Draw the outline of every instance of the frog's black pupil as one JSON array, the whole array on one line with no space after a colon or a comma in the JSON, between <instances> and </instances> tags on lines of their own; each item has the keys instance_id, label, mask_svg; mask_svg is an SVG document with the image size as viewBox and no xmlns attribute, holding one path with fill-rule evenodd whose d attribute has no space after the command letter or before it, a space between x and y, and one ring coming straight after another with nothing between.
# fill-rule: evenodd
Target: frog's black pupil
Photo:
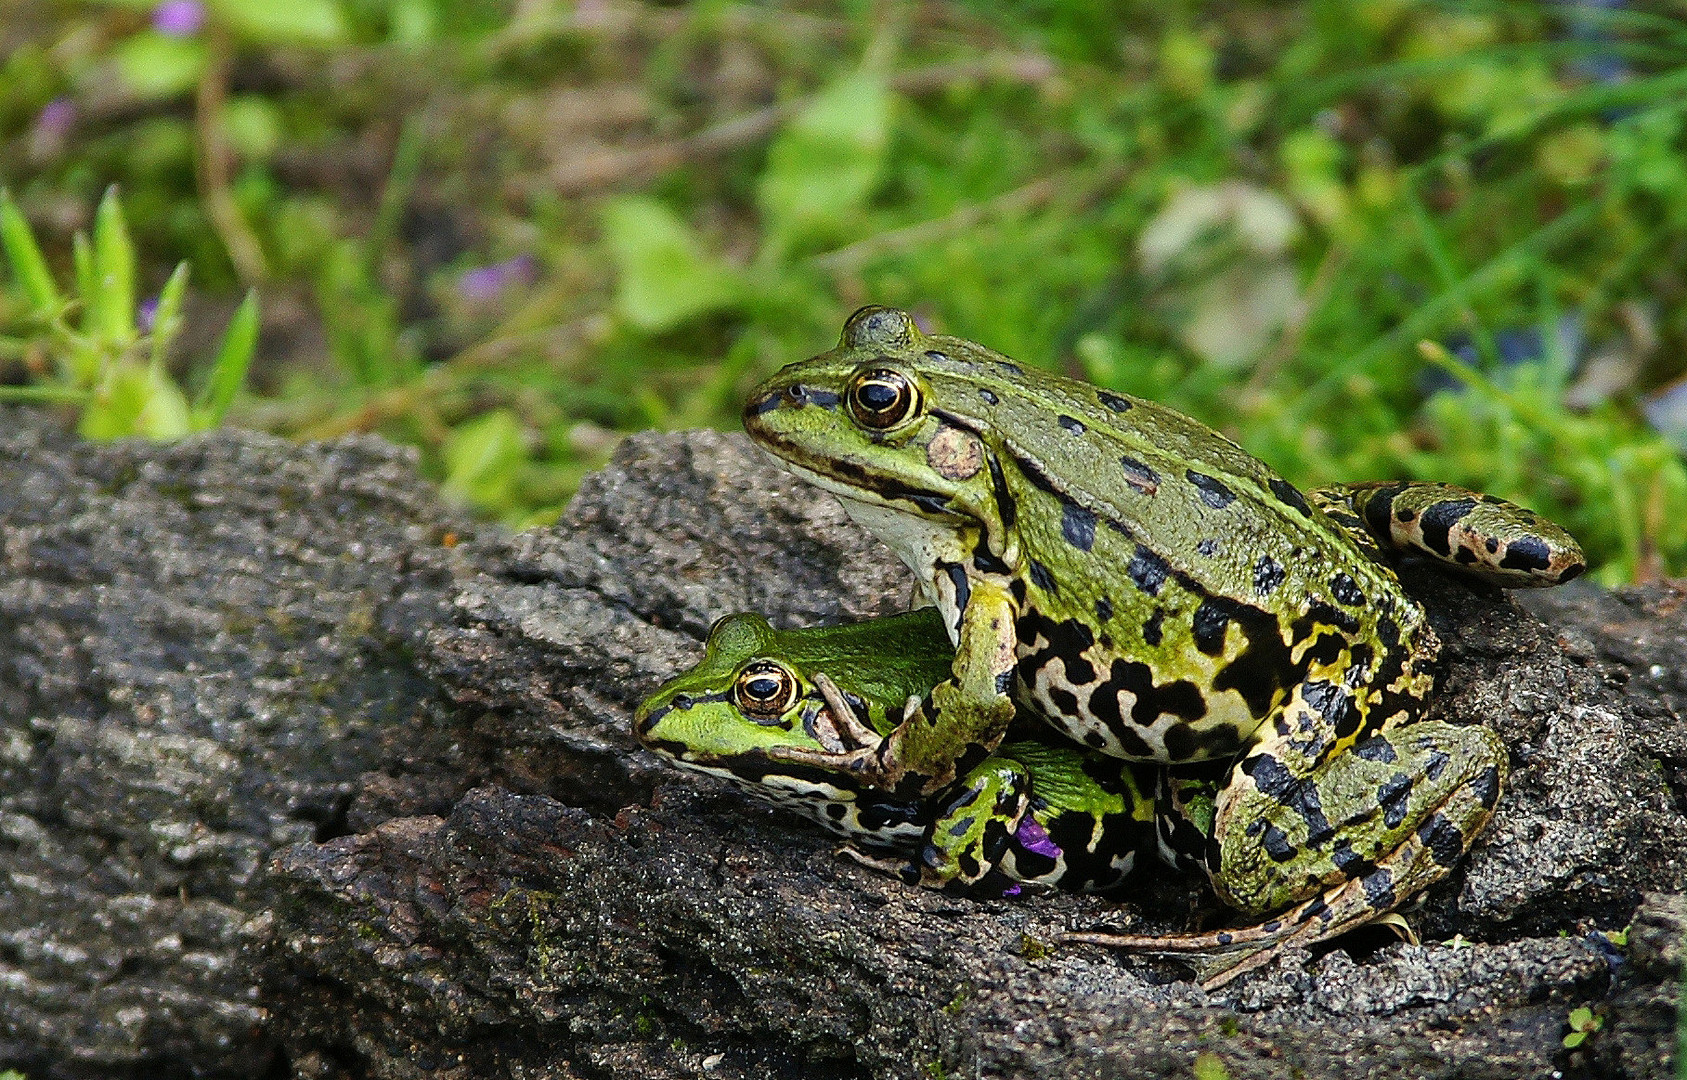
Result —
<instances>
[{"instance_id":1,"label":"frog's black pupil","mask_svg":"<svg viewBox=\"0 0 1687 1080\"><path fill-rule=\"evenodd\" d=\"M764 676L753 679L747 684L746 690L751 698L759 700L770 700L779 693L779 682L773 678Z\"/></svg>"},{"instance_id":2,"label":"frog's black pupil","mask_svg":"<svg viewBox=\"0 0 1687 1080\"><path fill-rule=\"evenodd\" d=\"M870 381L862 384L858 396L861 403L866 409L875 412L884 412L894 407L900 397L900 389L882 381Z\"/></svg>"}]
</instances>

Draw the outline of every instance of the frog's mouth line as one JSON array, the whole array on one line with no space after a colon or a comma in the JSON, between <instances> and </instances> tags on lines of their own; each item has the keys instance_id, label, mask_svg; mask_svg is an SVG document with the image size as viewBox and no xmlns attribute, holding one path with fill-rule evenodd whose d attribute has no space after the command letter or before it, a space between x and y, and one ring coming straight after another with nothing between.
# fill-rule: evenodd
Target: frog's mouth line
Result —
<instances>
[{"instance_id":1,"label":"frog's mouth line","mask_svg":"<svg viewBox=\"0 0 1687 1080\"><path fill-rule=\"evenodd\" d=\"M966 517L950 509L948 496L921 490L896 482L870 476L866 471L832 460L826 462L835 472L828 473L798 462L767 446L761 446L763 450L782 468L801 479L844 500L875 505L925 518L933 518L945 521L961 521ZM796 449L775 437L758 434L757 441L777 445L782 449ZM838 473L848 474L848 481Z\"/></svg>"}]
</instances>

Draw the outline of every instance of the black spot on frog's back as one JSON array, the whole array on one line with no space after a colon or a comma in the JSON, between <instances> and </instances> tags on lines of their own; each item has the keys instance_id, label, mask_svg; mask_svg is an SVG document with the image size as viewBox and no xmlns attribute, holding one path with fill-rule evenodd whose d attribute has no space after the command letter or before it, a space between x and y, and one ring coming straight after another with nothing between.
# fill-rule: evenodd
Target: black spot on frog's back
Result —
<instances>
[{"instance_id":1,"label":"black spot on frog's back","mask_svg":"<svg viewBox=\"0 0 1687 1080\"><path fill-rule=\"evenodd\" d=\"M1338 572L1331 579L1329 583L1333 594L1339 603L1349 606L1361 606L1365 601L1364 595L1356 581L1345 572Z\"/></svg>"},{"instance_id":2,"label":"black spot on frog's back","mask_svg":"<svg viewBox=\"0 0 1687 1080\"><path fill-rule=\"evenodd\" d=\"M1235 501L1236 497L1233 491L1221 481L1214 477L1192 470L1187 470L1185 475L1187 480L1195 487L1202 501L1208 506L1214 509L1223 509Z\"/></svg>"},{"instance_id":3,"label":"black spot on frog's back","mask_svg":"<svg viewBox=\"0 0 1687 1080\"><path fill-rule=\"evenodd\" d=\"M1127 455L1119 459L1120 465L1124 472L1124 479L1133 488L1145 494L1152 494L1158 489L1161 479L1158 473L1146 463Z\"/></svg>"},{"instance_id":4,"label":"black spot on frog's back","mask_svg":"<svg viewBox=\"0 0 1687 1080\"><path fill-rule=\"evenodd\" d=\"M1157 646L1161 644L1163 637L1163 624L1165 613L1164 609L1156 608L1147 620L1142 624L1141 633L1144 643L1149 646Z\"/></svg>"},{"instance_id":5,"label":"black spot on frog's back","mask_svg":"<svg viewBox=\"0 0 1687 1080\"><path fill-rule=\"evenodd\" d=\"M1312 517L1312 509L1300 491L1286 481L1280 478L1273 478L1267 482L1269 487L1278 499L1308 518Z\"/></svg>"},{"instance_id":6,"label":"black spot on frog's back","mask_svg":"<svg viewBox=\"0 0 1687 1080\"><path fill-rule=\"evenodd\" d=\"M1064 502L1062 509L1062 535L1067 542L1080 551L1088 552L1093 548L1097 521L1097 514L1073 502Z\"/></svg>"},{"instance_id":7,"label":"black spot on frog's back","mask_svg":"<svg viewBox=\"0 0 1687 1080\"><path fill-rule=\"evenodd\" d=\"M1126 568L1127 576L1147 595L1157 595L1171 571L1170 565L1166 560L1144 545L1138 543L1131 561Z\"/></svg>"}]
</instances>

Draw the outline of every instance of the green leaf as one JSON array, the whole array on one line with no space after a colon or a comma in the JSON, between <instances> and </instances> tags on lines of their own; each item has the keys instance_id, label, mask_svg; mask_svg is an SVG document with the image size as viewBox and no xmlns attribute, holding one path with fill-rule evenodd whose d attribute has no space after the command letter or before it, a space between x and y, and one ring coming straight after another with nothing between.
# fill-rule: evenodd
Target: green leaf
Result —
<instances>
[{"instance_id":1,"label":"green leaf","mask_svg":"<svg viewBox=\"0 0 1687 1080\"><path fill-rule=\"evenodd\" d=\"M529 457L519 420L509 409L498 409L466 422L454 430L443 451L447 474L441 488L455 496L486 507L504 509L510 504L517 472Z\"/></svg>"},{"instance_id":2,"label":"green leaf","mask_svg":"<svg viewBox=\"0 0 1687 1080\"><path fill-rule=\"evenodd\" d=\"M204 388L193 408L192 425L195 430L206 430L219 425L244 381L254 353L259 331L259 309L255 291L249 291L232 317Z\"/></svg>"},{"instance_id":3,"label":"green leaf","mask_svg":"<svg viewBox=\"0 0 1687 1080\"><path fill-rule=\"evenodd\" d=\"M132 364L112 364L85 409L78 426L78 432L88 439L103 440L139 435L161 440L177 438L190 432L189 411L180 391L162 368Z\"/></svg>"},{"instance_id":4,"label":"green leaf","mask_svg":"<svg viewBox=\"0 0 1687 1080\"><path fill-rule=\"evenodd\" d=\"M184 394L164 368L147 365L147 396L135 423L135 434L159 441L175 440L193 431L191 413Z\"/></svg>"},{"instance_id":5,"label":"green leaf","mask_svg":"<svg viewBox=\"0 0 1687 1080\"><path fill-rule=\"evenodd\" d=\"M126 39L113 48L113 57L124 82L140 97L153 99L170 97L184 93L197 85L206 67L207 57L206 47L201 40L173 38L148 29Z\"/></svg>"},{"instance_id":6,"label":"green leaf","mask_svg":"<svg viewBox=\"0 0 1687 1080\"><path fill-rule=\"evenodd\" d=\"M654 334L670 329L702 313L733 306L743 294L734 271L704 253L700 241L690 226L664 204L648 196L629 196L613 201L604 212L604 233L619 275L615 303L620 315L637 328Z\"/></svg>"},{"instance_id":7,"label":"green leaf","mask_svg":"<svg viewBox=\"0 0 1687 1080\"><path fill-rule=\"evenodd\" d=\"M54 317L62 310L63 303L28 222L4 189L0 189L0 246L4 251L13 273L37 317L48 320Z\"/></svg>"},{"instance_id":8,"label":"green leaf","mask_svg":"<svg viewBox=\"0 0 1687 1080\"><path fill-rule=\"evenodd\" d=\"M167 358L169 349L182 326L181 308L190 271L189 264L185 261L177 265L160 293L150 333L150 360L153 365L163 365Z\"/></svg>"},{"instance_id":9,"label":"green leaf","mask_svg":"<svg viewBox=\"0 0 1687 1080\"><path fill-rule=\"evenodd\" d=\"M222 126L230 147L241 159L248 162L263 161L272 158L282 143L284 134L280 110L275 103L260 95L242 95L230 99L223 110Z\"/></svg>"},{"instance_id":10,"label":"green leaf","mask_svg":"<svg viewBox=\"0 0 1687 1080\"><path fill-rule=\"evenodd\" d=\"M83 305L83 330L87 331L91 329L90 321L92 317L87 308L87 302L96 290L96 274L92 247L86 235L79 231L73 237L73 261L78 297Z\"/></svg>"},{"instance_id":11,"label":"green leaf","mask_svg":"<svg viewBox=\"0 0 1687 1080\"><path fill-rule=\"evenodd\" d=\"M348 36L348 27L341 5L333 0L287 0L279 3L274 0L212 0L211 6L230 28L242 36L262 44L300 44L324 46L338 44Z\"/></svg>"},{"instance_id":12,"label":"green leaf","mask_svg":"<svg viewBox=\"0 0 1687 1080\"><path fill-rule=\"evenodd\" d=\"M789 124L771 146L758 189L758 200L773 250L781 254L804 240L832 238L846 234L880 178L890 133L891 96L882 77L866 71L850 74L832 84Z\"/></svg>"},{"instance_id":13,"label":"green leaf","mask_svg":"<svg viewBox=\"0 0 1687 1080\"><path fill-rule=\"evenodd\" d=\"M107 190L96 212L93 236L93 292L83 299L89 304L94 336L121 347L130 343L135 339L135 254L114 185Z\"/></svg>"},{"instance_id":14,"label":"green leaf","mask_svg":"<svg viewBox=\"0 0 1687 1080\"><path fill-rule=\"evenodd\" d=\"M388 9L388 39L400 45L414 46L429 44L439 37L440 14L435 0L391 0Z\"/></svg>"}]
</instances>

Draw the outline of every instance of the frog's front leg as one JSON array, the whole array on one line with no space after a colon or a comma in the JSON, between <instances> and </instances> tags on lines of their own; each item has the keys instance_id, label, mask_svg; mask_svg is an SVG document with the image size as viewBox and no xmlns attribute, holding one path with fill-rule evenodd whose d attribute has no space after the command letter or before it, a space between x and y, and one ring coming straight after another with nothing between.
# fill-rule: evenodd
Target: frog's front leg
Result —
<instances>
[{"instance_id":1,"label":"frog's front leg","mask_svg":"<svg viewBox=\"0 0 1687 1080\"><path fill-rule=\"evenodd\" d=\"M1228 904L1253 917L1279 913L1252 926L1201 934L1160 937L1093 934L1069 935L1069 939L1161 952L1222 951L1223 957L1203 970L1203 985L1216 986L1264 962L1283 949L1324 940L1380 917L1446 875L1492 816L1506 770L1507 756L1498 736L1486 728L1423 721L1389 729L1323 761L1297 753L1283 736L1265 741L1237 763L1218 802L1207 865L1216 893ZM1292 706L1287 727L1295 731L1297 717Z\"/></svg>"},{"instance_id":2,"label":"frog's front leg","mask_svg":"<svg viewBox=\"0 0 1687 1080\"><path fill-rule=\"evenodd\" d=\"M934 687L926 701L911 700L905 718L883 738L865 734L855 740L859 745L833 752L784 747L769 750L770 757L833 769L844 768L874 786L900 797L914 798L932 794L952 784L959 771L981 762L1001 741L1016 710L1011 693L1016 663L1015 602L1005 581L989 576L966 580L967 588L954 604L959 610L957 648L951 678Z\"/></svg>"},{"instance_id":3,"label":"frog's front leg","mask_svg":"<svg viewBox=\"0 0 1687 1080\"><path fill-rule=\"evenodd\" d=\"M946 800L926 830L920 850L912 860L869 855L846 845L840 852L862 864L895 875L907 883L939 888L956 887L969 891L983 882L992 893L1016 892L1017 874L997 871L997 865L1014 842L1042 854L1053 845L1037 821L1027 813L1032 783L1031 774L1021 762L993 755L969 772Z\"/></svg>"}]
</instances>

